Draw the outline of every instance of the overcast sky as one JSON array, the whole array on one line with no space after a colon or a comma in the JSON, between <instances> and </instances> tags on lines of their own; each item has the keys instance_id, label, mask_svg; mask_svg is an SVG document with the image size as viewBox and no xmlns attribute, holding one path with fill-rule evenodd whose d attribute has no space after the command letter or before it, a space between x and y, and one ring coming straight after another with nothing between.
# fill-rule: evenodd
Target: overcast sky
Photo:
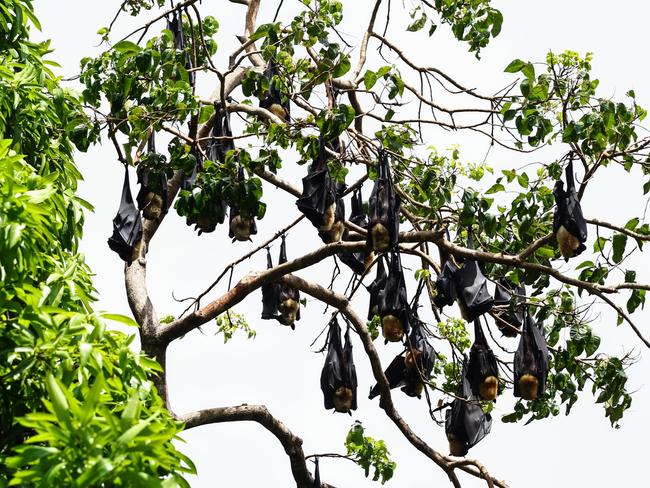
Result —
<instances>
[{"instance_id":1,"label":"overcast sky","mask_svg":"<svg viewBox=\"0 0 650 488\"><path fill-rule=\"evenodd\" d=\"M168 373L172 407L179 414L206 407L262 403L304 441L305 453L343 452L343 440L354 419L362 420L368 435L385 440L398 467L390 486L416 488L446 485L447 475L409 445L366 393L374 382L359 340L354 342L359 383L359 408L351 417L324 411L318 381L324 358L308 347L328 321L322 304L309 300L295 331L259 319L261 294L255 293L235 308L245 314L258 336L253 341L238 337L226 345L211 324L170 345ZM635 89L640 105L650 108L650 74L647 67L648 22L650 7L644 2L622 0L614 3L597 0L492 2L504 13L503 33L484 50L481 62L466 52L466 46L453 40L447 28L440 28L433 37L402 32L409 3L393 0L391 39L422 64L438 67L487 95L513 80L502 71L513 58L542 62L549 49L595 52L593 77L600 79L600 96L622 99L627 89ZM645 475L646 447L642 440L649 438L648 413L650 402L647 384L648 360L637 363L629 372L634 399L618 431L611 428L601 405L594 405L591 391L584 392L569 417L562 416L527 425L504 424L499 420L514 404L510 390L497 400L492 433L469 453L483 462L491 473L515 487L538 488L549 486L638 486ZM210 425L182 434L187 443L179 447L196 462L199 473L191 482L193 487L236 486L284 487L293 485L288 461L278 441L257 424ZM226 265L256 244L229 242L225 225L213 233L199 237L171 211L151 245L148 261L149 290L160 315L178 314L183 308L171 298L194 296L205 288ZM77 159L85 180L80 193L97 207L94 214L88 214L83 249L94 272L100 297L98 308L129 314L123 283L122 261L105 245L118 204L123 172L110 147L95 147ZM96 29L109 23L121 1L34 1L43 26L42 37L53 38L54 58L61 63L64 76L76 75L81 57L98 54ZM625 178L620 170L609 169L598 174L582 204L586 215L622 225L645 208L638 174ZM414 431L440 452L448 452L443 429L430 420L425 402L406 397L395 389L394 402ZM218 64L224 62L243 29L243 7L223 1L203 0L203 8L220 20ZM264 199L270 206L266 217L258 223L258 244L298 215L293 200L281 191L265 185ZM605 308L595 309L593 327L603 338L602 350L618 353L640 344L625 325L617 328L614 314ZM443 151L457 143L465 160L480 162L489 148L487 141L472 133L427 131L428 143ZM321 479L341 487L375 486L358 467L347 461L324 459L321 464ZM359 41L374 1L345 0L346 21L342 29L351 45ZM287 239L289 259L320 245L312 227L304 221ZM488 156L488 163L498 168L545 160L540 154L525 158L493 149ZM265 268L265 255L260 253L236 269L235 280L247 272ZM326 285L329 281L329 262L300 274ZM287 160L281 174L298 185L304 170ZM278 3L264 0L259 22L269 22ZM384 365L400 350L396 345L378 345ZM212 90L213 79L200 78L199 92L206 98ZM282 13L284 19L301 4L296 0L286 0ZM365 314L367 297L363 293L354 303L361 316ZM635 318L648 336L648 313L638 313ZM647 265L638 261L639 280L650 282ZM462 476L463 486L486 486L476 480ZM124 17L117 31L127 31L134 20ZM339 278L334 288L342 292L347 279ZM594 228L590 228L589 247L595 237ZM441 104L454 105L456 101L440 99ZM145 12L139 22L155 16ZM417 263L409 260L407 266L416 269ZM377 59L372 47L371 62Z\"/></svg>"}]
</instances>

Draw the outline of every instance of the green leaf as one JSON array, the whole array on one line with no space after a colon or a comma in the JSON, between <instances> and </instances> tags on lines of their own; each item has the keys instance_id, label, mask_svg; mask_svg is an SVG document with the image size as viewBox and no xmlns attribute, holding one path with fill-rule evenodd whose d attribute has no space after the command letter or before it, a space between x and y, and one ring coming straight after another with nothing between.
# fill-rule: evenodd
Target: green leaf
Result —
<instances>
[{"instance_id":1,"label":"green leaf","mask_svg":"<svg viewBox=\"0 0 650 488\"><path fill-rule=\"evenodd\" d=\"M366 90L371 90L375 84L378 78L376 73L375 72L371 70L367 70L364 75L364 86Z\"/></svg>"},{"instance_id":2,"label":"green leaf","mask_svg":"<svg viewBox=\"0 0 650 488\"><path fill-rule=\"evenodd\" d=\"M526 62L525 62L520 59L516 59L512 61L511 61L509 65L505 68L504 72L511 73L515 73L520 71L526 64Z\"/></svg>"},{"instance_id":3,"label":"green leaf","mask_svg":"<svg viewBox=\"0 0 650 488\"><path fill-rule=\"evenodd\" d=\"M69 405L67 401L66 396L63 390L63 386L50 372L46 377L46 385L49 396L49 400L51 401L55 415L60 422L68 422L70 417L69 410Z\"/></svg>"},{"instance_id":4,"label":"green leaf","mask_svg":"<svg viewBox=\"0 0 650 488\"><path fill-rule=\"evenodd\" d=\"M123 54L133 54L138 52L142 49L138 45L128 40L122 40L113 46L113 49Z\"/></svg>"}]
</instances>

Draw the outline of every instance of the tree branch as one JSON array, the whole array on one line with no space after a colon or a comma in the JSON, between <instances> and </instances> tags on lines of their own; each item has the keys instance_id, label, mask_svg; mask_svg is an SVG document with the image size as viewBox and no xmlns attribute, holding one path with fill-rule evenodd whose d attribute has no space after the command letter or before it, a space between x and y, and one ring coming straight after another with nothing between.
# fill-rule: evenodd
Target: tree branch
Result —
<instances>
[{"instance_id":1,"label":"tree branch","mask_svg":"<svg viewBox=\"0 0 650 488\"><path fill-rule=\"evenodd\" d=\"M189 429L204 425L220 423L246 421L256 422L265 428L279 440L289 458L292 474L298 488L313 488L314 481L306 465L305 457L302 447L302 439L293 434L283 423L271 415L265 405L244 405L236 406L205 409L180 416L179 420L185 422L185 428ZM325 488L334 488L330 485L321 484Z\"/></svg>"}]
</instances>

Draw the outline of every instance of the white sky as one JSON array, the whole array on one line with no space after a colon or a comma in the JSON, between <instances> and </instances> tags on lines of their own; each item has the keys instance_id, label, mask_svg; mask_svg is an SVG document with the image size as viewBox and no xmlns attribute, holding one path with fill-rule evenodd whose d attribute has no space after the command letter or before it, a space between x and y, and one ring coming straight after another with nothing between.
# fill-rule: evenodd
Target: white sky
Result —
<instances>
[{"instance_id":1,"label":"white sky","mask_svg":"<svg viewBox=\"0 0 650 488\"><path fill-rule=\"evenodd\" d=\"M262 403L304 441L305 453L343 452L343 440L354 418L361 420L370 436L385 440L398 467L390 487L446 486L447 476L407 442L365 393L374 382L359 340L354 342L359 383L359 409L350 417L324 411L318 380L324 357L311 353L308 346L328 321L321 304L310 300L295 331L259 319L261 295L258 291L238 306L258 333L252 342L240 337L225 345L212 324L192 333L169 347L168 373L172 407L179 414L206 407ZM650 79L646 59L648 3L628 0L613 3L600 0L493 2L505 15L502 34L486 48L479 63L443 27L433 36L400 33L405 9L401 1L393 0L393 25L388 37L402 44L413 59L438 67L487 95L513 79L502 70L514 58L543 62L547 50L594 51L593 76L601 81L599 94L621 98L628 89L635 88L640 105L650 108ZM642 440L650 436L647 415L650 399L644 374L648 364L647 359L630 369L630 390L638 390L619 430L612 430L601 406L593 405L591 392L584 393L569 417L561 416L526 426L500 423L499 418L513 406L511 391L498 399L492 433L469 453L483 462L493 475L507 481L511 487L539 488L549 486L639 486L646 458ZM210 425L182 434L188 443L179 447L196 462L200 474L191 480L193 487L236 486L292 486L288 460L276 439L255 423ZM198 237L171 211L151 245L148 263L150 293L160 316L182 310L171 298L193 296L205 288L226 264L247 251L253 244L231 244L224 225L211 234ZM100 297L99 308L128 314L120 259L105 245L117 207L123 174L108 144L77 158L85 180L80 193L97 207L94 214L88 215L83 248L96 277ZM81 57L98 54L96 29L109 23L121 1L35 0L37 13L43 24L43 36L51 39L65 76L76 74ZM582 204L586 215L620 224L643 211L639 175L626 176L619 169L609 169L598 174ZM429 419L426 404L394 391L395 404L416 433L438 450L448 452L443 429ZM243 29L243 7L226 2L205 0L202 7L220 20L218 63L223 61ZM267 217L258 223L258 243L298 215L292 199L281 191L265 186L264 200L270 205ZM593 326L603 339L602 349L619 353L640 343L625 325L615 328L615 314L601 308ZM321 479L340 487L377 486L364 478L362 470L348 461L323 459L321 463ZM465 159L480 162L488 147L485 140L470 134L429 131L429 143L443 150L458 142ZM358 40L374 1L344 1L348 42ZM303 223L288 239L289 258L316 247L319 242L308 223ZM493 149L488 160L494 167L515 167L524 160ZM265 268L265 255L260 253L237 269L235 280L250 270ZM328 264L300 273L325 285L329 282ZM282 175L298 184L303 170L286 160ZM385 365L398 352L398 346L377 343ZM260 18L262 22L270 21L277 2L266 0ZM638 313L635 319L648 336L647 313ZM482 482L461 475L464 487L485 486ZM365 315L366 299L363 293L355 303L360 314ZM207 98L213 85L204 78L199 91ZM285 0L285 16L300 3L296 0ZM639 279L650 282L650 274L639 266ZM340 278L334 288L341 291L346 281ZM133 21L124 16L123 30ZM540 161L539 154L525 161ZM596 234L591 227L589 245ZM154 14L144 13L143 22Z\"/></svg>"}]
</instances>

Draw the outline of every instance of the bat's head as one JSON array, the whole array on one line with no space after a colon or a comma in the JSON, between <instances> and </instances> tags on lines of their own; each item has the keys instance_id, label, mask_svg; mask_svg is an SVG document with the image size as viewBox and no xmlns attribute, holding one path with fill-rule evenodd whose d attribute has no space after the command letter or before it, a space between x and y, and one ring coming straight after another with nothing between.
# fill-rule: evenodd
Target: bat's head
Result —
<instances>
[{"instance_id":1,"label":"bat's head","mask_svg":"<svg viewBox=\"0 0 650 488\"><path fill-rule=\"evenodd\" d=\"M524 374L519 378L518 382L518 386L521 397L525 400L533 400L537 398L539 389L539 380L534 376L530 374Z\"/></svg>"},{"instance_id":2,"label":"bat's head","mask_svg":"<svg viewBox=\"0 0 650 488\"><path fill-rule=\"evenodd\" d=\"M389 314L382 317L382 332L385 339L389 342L398 342L402 340L404 334L404 330L401 321L395 315Z\"/></svg>"},{"instance_id":3,"label":"bat's head","mask_svg":"<svg viewBox=\"0 0 650 488\"><path fill-rule=\"evenodd\" d=\"M333 401L336 412L346 413L350 412L353 402L353 391L349 388L342 386L334 391Z\"/></svg>"},{"instance_id":4,"label":"bat's head","mask_svg":"<svg viewBox=\"0 0 650 488\"><path fill-rule=\"evenodd\" d=\"M479 395L481 399L487 401L491 401L495 399L497 395L498 391L498 379L494 376L487 376L479 385Z\"/></svg>"}]
</instances>

